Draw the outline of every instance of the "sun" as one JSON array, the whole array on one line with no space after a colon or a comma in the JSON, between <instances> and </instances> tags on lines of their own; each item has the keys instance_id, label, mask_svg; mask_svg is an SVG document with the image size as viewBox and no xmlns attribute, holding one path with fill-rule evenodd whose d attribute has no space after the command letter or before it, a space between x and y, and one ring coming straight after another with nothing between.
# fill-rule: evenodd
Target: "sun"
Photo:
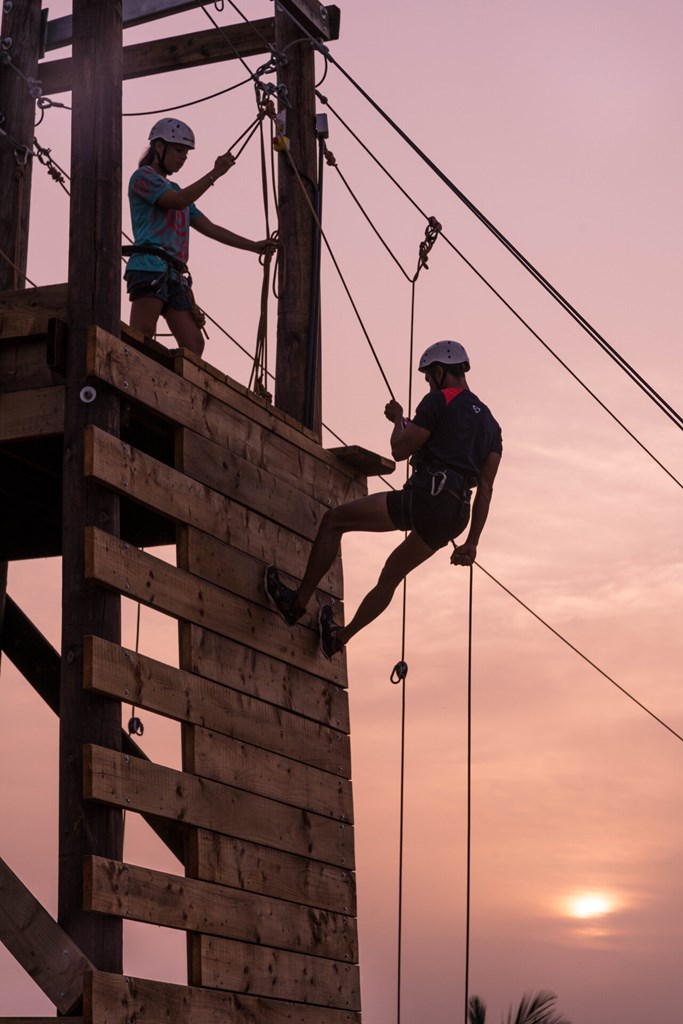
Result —
<instances>
[{"instance_id":1,"label":"sun","mask_svg":"<svg viewBox=\"0 0 683 1024\"><path fill-rule=\"evenodd\" d=\"M568 911L571 916L582 919L601 917L610 912L614 906L614 901L606 895L597 893L584 893L570 898L568 902Z\"/></svg>"}]
</instances>

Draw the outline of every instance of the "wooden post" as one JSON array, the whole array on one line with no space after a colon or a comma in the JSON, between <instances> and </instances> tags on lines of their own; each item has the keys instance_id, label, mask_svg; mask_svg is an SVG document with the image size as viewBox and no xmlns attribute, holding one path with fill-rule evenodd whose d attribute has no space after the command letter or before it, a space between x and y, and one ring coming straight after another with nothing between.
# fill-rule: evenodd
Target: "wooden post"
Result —
<instances>
[{"instance_id":1,"label":"wooden post","mask_svg":"<svg viewBox=\"0 0 683 1024\"><path fill-rule=\"evenodd\" d=\"M86 347L89 326L95 324L116 335L119 330L120 300L122 25L120 0L73 0L73 64L76 87L73 96L68 315L63 468L63 609L60 719L59 923L96 967L119 974L122 969L122 921L83 911L82 869L84 857L92 854L121 859L122 853L122 812L83 799L83 746L90 742L121 750L120 704L83 689L83 637L90 633L120 643L120 598L84 578L84 538L87 525L96 525L117 536L119 529L118 499L110 491L84 479L84 433L86 424L94 424L117 436L119 429L119 400L98 381L95 395L86 388Z\"/></svg>"},{"instance_id":2,"label":"wooden post","mask_svg":"<svg viewBox=\"0 0 683 1024\"><path fill-rule=\"evenodd\" d=\"M35 101L24 78L35 78L40 51L41 0L28 0L24 3L3 7L1 36L6 60L0 63L0 128L7 136L0 139L0 193L3 198L0 204L0 249L16 266L0 255L0 291L24 288L27 263L32 161L27 154L32 150L34 122ZM0 633L1 637L7 577L7 563L0 562ZM4 46L4 40L11 40L11 45Z\"/></svg>"},{"instance_id":3,"label":"wooden post","mask_svg":"<svg viewBox=\"0 0 683 1024\"><path fill-rule=\"evenodd\" d=\"M315 222L302 190L303 183L312 205L316 206L315 80L314 51L280 5L275 3L276 50L287 53L287 63L278 70L278 84L286 88L286 101L280 100L280 114L285 118L284 133L289 140L291 159L300 174L298 179L286 154L279 157L280 236L285 258L281 262L278 314L275 404L321 436L320 358L315 358L315 379L312 388L317 398L312 416L306 424L307 388L306 369L309 364L309 321L312 307Z\"/></svg>"},{"instance_id":4,"label":"wooden post","mask_svg":"<svg viewBox=\"0 0 683 1024\"><path fill-rule=\"evenodd\" d=\"M24 274L26 270L32 165L30 154L32 150L35 109L35 100L25 79L36 79L40 45L41 0L26 0L4 6L1 35L5 60L0 61L0 128L7 137L0 138L0 193L3 197L0 206L0 249L20 268L16 271L5 258L0 257L0 291L24 288Z\"/></svg>"}]
</instances>

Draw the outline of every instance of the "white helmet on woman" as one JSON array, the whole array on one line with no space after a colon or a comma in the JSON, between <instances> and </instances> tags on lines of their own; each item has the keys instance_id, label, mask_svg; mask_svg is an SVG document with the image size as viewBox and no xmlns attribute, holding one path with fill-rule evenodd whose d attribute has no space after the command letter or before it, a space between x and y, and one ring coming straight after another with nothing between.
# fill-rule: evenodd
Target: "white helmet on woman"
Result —
<instances>
[{"instance_id":1,"label":"white helmet on woman","mask_svg":"<svg viewBox=\"0 0 683 1024\"><path fill-rule=\"evenodd\" d=\"M195 137L191 128L185 123L173 118L163 118L154 124L149 134L149 141L162 140L168 143L174 143L184 145L191 149L195 149Z\"/></svg>"},{"instance_id":2,"label":"white helmet on woman","mask_svg":"<svg viewBox=\"0 0 683 1024\"><path fill-rule=\"evenodd\" d=\"M432 364L437 363L444 365L455 365L466 364L469 370L469 358L465 349L460 343L452 340L442 340L433 344L426 349L419 361L419 371L424 373Z\"/></svg>"}]
</instances>

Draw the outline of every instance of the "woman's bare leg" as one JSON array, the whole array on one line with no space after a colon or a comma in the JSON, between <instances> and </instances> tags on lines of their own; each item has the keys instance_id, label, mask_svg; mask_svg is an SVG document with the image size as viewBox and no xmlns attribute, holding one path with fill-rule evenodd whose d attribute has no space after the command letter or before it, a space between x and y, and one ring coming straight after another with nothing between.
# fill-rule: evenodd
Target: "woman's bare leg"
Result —
<instances>
[{"instance_id":1,"label":"woman's bare leg","mask_svg":"<svg viewBox=\"0 0 683 1024\"><path fill-rule=\"evenodd\" d=\"M130 326L147 337L154 338L157 328L158 319L164 303L159 299L152 296L144 296L131 301Z\"/></svg>"},{"instance_id":2,"label":"woman's bare leg","mask_svg":"<svg viewBox=\"0 0 683 1024\"><path fill-rule=\"evenodd\" d=\"M180 347L188 349L201 357L204 348L204 337L189 309L180 310L168 308L165 315L169 326Z\"/></svg>"}]
</instances>

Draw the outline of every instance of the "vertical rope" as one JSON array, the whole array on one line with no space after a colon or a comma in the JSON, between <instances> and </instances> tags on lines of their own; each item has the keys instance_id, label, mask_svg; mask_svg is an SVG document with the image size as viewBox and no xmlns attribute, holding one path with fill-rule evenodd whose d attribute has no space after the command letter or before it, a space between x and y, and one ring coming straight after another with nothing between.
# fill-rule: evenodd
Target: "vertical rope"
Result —
<instances>
[{"instance_id":1,"label":"vertical rope","mask_svg":"<svg viewBox=\"0 0 683 1024\"><path fill-rule=\"evenodd\" d=\"M467 723L467 786L466 841L466 924L465 947L465 994L464 1023L468 1024L470 956L470 919L471 897L471 766L472 744L472 667L473 605L473 565L470 565L469 594L468 647L468 700Z\"/></svg>"},{"instance_id":2,"label":"vertical rope","mask_svg":"<svg viewBox=\"0 0 683 1024\"><path fill-rule=\"evenodd\" d=\"M406 728L406 681L407 673L406 650L407 596L407 579L404 577L402 600L401 666L401 671L397 672L398 666L394 670L402 684L401 747L400 788L399 837L398 919L397 980L397 1024L400 1024L401 1016L402 951L404 835L405 789L405 750ZM411 283L411 304L410 327L408 395L408 419L412 411L412 372L414 341L415 297L417 273ZM406 479L409 474L409 466L406 465Z\"/></svg>"}]
</instances>

